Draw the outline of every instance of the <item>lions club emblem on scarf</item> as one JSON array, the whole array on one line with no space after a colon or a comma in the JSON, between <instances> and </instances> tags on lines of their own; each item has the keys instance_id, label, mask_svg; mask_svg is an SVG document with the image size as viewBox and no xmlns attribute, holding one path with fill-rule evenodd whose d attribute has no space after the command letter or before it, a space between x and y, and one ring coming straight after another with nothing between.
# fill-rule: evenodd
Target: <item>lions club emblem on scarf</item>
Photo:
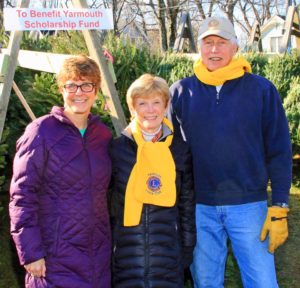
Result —
<instances>
[{"instance_id":1,"label":"lions club emblem on scarf","mask_svg":"<svg viewBox=\"0 0 300 288\"><path fill-rule=\"evenodd\" d=\"M148 179L147 182L148 193L153 194L159 194L161 193L160 189L162 185L161 182L160 176L155 174L150 174Z\"/></svg>"}]
</instances>

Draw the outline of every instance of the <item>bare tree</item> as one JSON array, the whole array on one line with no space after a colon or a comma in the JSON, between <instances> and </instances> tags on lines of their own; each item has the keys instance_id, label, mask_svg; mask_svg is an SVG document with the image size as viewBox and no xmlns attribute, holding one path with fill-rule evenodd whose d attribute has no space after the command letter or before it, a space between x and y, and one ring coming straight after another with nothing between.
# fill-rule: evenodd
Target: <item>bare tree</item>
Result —
<instances>
[{"instance_id":1,"label":"bare tree","mask_svg":"<svg viewBox=\"0 0 300 288\"><path fill-rule=\"evenodd\" d=\"M158 0L156 1L150 0L146 5L152 9L153 16L156 20L159 30L160 34L161 48L162 51L165 51L170 48L174 45L176 39L177 29L177 22L181 11L185 10L187 0Z\"/></svg>"},{"instance_id":2,"label":"bare tree","mask_svg":"<svg viewBox=\"0 0 300 288\"><path fill-rule=\"evenodd\" d=\"M114 28L114 32L117 36L118 32L118 24L120 20L122 11L125 4L125 0L120 1L114 0L112 0L113 19Z\"/></svg>"},{"instance_id":3,"label":"bare tree","mask_svg":"<svg viewBox=\"0 0 300 288\"><path fill-rule=\"evenodd\" d=\"M168 7L167 8L168 19L169 41L169 47L173 47L176 39L177 29L177 22L178 14L180 10L179 1L175 0L167 0Z\"/></svg>"},{"instance_id":4,"label":"bare tree","mask_svg":"<svg viewBox=\"0 0 300 288\"><path fill-rule=\"evenodd\" d=\"M160 36L160 46L162 51L167 51L168 47L167 35L166 18L166 6L164 1L163 0L159 0L156 2L158 2L156 6L156 3L152 0L150 0L148 4L145 5L147 5L151 8L155 17L159 28Z\"/></svg>"},{"instance_id":5,"label":"bare tree","mask_svg":"<svg viewBox=\"0 0 300 288\"><path fill-rule=\"evenodd\" d=\"M203 1L197 0L195 2L195 3L198 9L198 11L200 15L200 19L202 20L208 17L211 17L212 15L213 8L217 1L216 0L208 1L210 3L203 3ZM205 7L208 7L207 12L205 12L205 9L203 4L205 4Z\"/></svg>"},{"instance_id":6,"label":"bare tree","mask_svg":"<svg viewBox=\"0 0 300 288\"><path fill-rule=\"evenodd\" d=\"M236 23L241 27L243 31L247 33L248 37L250 35L252 27L255 21L262 27L272 16L281 12L285 13L284 5L285 5L284 0L280 1L281 0L263 0L265 1L257 0L238 0L237 4L237 8L233 18Z\"/></svg>"},{"instance_id":7,"label":"bare tree","mask_svg":"<svg viewBox=\"0 0 300 288\"><path fill-rule=\"evenodd\" d=\"M3 11L4 10L0 10L0 32L2 32L1 29L2 31L3 23ZM1 42L0 44L0 51L1 49ZM3 9L3 7L1 8Z\"/></svg>"},{"instance_id":8,"label":"bare tree","mask_svg":"<svg viewBox=\"0 0 300 288\"><path fill-rule=\"evenodd\" d=\"M291 2L296 5L300 1L292 0L89 0L88 2L91 8L111 8L113 12L114 32L116 35L120 35L128 25L134 24L148 36L148 31L155 29L159 30L160 46L163 52L173 47L177 33L177 24L182 12L189 12L191 21L195 31L196 31L202 20L213 15L217 11L222 11L230 20L236 24L249 36L255 20L262 26L273 15L285 10L285 6ZM72 7L72 0L40 0L42 4L45 3L46 7L53 7L56 3L64 4L64 7ZM5 6L15 7L16 0L0 0L0 11Z\"/></svg>"},{"instance_id":9,"label":"bare tree","mask_svg":"<svg viewBox=\"0 0 300 288\"><path fill-rule=\"evenodd\" d=\"M168 47L167 26L166 28L166 6L164 0L158 0L158 14L157 12L158 18L157 16L158 22L158 26L159 24L161 47L162 51L167 51Z\"/></svg>"},{"instance_id":10,"label":"bare tree","mask_svg":"<svg viewBox=\"0 0 300 288\"><path fill-rule=\"evenodd\" d=\"M16 2L17 1L11 0L13 1L7 0L0 0L1 3L2 1L3 8L6 7L15 7L16 5L15 1Z\"/></svg>"},{"instance_id":11,"label":"bare tree","mask_svg":"<svg viewBox=\"0 0 300 288\"><path fill-rule=\"evenodd\" d=\"M236 4L238 0L227 0L223 1L217 0L219 1L216 1L221 10L225 13L228 19L233 23L234 23L234 9Z\"/></svg>"},{"instance_id":12,"label":"bare tree","mask_svg":"<svg viewBox=\"0 0 300 288\"><path fill-rule=\"evenodd\" d=\"M249 37L252 26L248 17L248 14L250 10L251 12L251 8L248 2L244 1L238 1L238 5L242 15L243 19L241 19L241 20L234 16L235 22L237 22L242 29L242 30L246 32Z\"/></svg>"}]
</instances>

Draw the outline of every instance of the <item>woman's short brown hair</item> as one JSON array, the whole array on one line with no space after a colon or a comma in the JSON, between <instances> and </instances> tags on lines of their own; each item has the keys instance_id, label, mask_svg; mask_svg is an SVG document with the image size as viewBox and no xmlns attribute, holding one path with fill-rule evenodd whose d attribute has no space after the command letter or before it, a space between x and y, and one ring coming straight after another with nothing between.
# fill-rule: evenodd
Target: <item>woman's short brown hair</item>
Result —
<instances>
[{"instance_id":1,"label":"woman's short brown hair","mask_svg":"<svg viewBox=\"0 0 300 288\"><path fill-rule=\"evenodd\" d=\"M146 98L153 95L155 93L161 96L162 96L165 106L166 107L167 107L170 97L169 87L167 83L163 78L149 74L143 74L131 84L127 92L126 99L129 108L131 111L134 107L135 101L138 98Z\"/></svg>"},{"instance_id":2,"label":"woman's short brown hair","mask_svg":"<svg viewBox=\"0 0 300 288\"><path fill-rule=\"evenodd\" d=\"M99 67L97 63L92 59L84 55L80 55L76 56L69 57L64 61L60 70L57 76L57 82L60 90L65 85L66 81L71 80L80 80L84 79L90 81L96 85L96 91L98 91L100 87L101 83L101 76Z\"/></svg>"}]
</instances>

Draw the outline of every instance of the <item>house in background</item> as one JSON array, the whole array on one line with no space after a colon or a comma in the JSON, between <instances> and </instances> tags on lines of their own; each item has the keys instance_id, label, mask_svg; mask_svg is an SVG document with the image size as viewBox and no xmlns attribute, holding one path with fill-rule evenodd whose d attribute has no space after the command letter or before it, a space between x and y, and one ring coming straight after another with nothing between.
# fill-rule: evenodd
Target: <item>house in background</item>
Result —
<instances>
[{"instance_id":1,"label":"house in background","mask_svg":"<svg viewBox=\"0 0 300 288\"><path fill-rule=\"evenodd\" d=\"M273 15L266 23L266 24L261 27L261 38L263 50L264 52L273 53L279 53L280 45L281 41L283 37L283 32L285 20L285 16L277 15Z\"/></svg>"},{"instance_id":2,"label":"house in background","mask_svg":"<svg viewBox=\"0 0 300 288\"><path fill-rule=\"evenodd\" d=\"M274 14L261 28L261 38L262 48L264 52L269 53L280 53L280 48L281 42L283 38L285 21L285 16L275 15ZM291 35L288 47L288 50L297 49L297 47L300 52L299 37L297 42L297 37L293 35Z\"/></svg>"},{"instance_id":3,"label":"house in background","mask_svg":"<svg viewBox=\"0 0 300 288\"><path fill-rule=\"evenodd\" d=\"M123 36L127 37L130 41L132 43L137 44L137 47L139 44L143 44L150 45L150 42L147 35L144 32L135 21L130 22L132 23L126 25L123 30L122 33Z\"/></svg>"},{"instance_id":4,"label":"house in background","mask_svg":"<svg viewBox=\"0 0 300 288\"><path fill-rule=\"evenodd\" d=\"M148 29L146 34L139 23L135 21L130 22L132 23L126 25L122 30L120 34L121 34L124 39L125 42L128 38L130 42L135 44L137 47L144 46L150 47L151 51L153 52L160 51L160 33L158 29L156 28Z\"/></svg>"}]
</instances>

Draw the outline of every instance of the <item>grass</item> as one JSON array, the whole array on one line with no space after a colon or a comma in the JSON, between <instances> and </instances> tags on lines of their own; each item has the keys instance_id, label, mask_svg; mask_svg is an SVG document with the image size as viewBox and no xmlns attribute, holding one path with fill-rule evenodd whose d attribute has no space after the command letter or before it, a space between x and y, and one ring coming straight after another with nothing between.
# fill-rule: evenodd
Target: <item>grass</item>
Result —
<instances>
[{"instance_id":1,"label":"grass","mask_svg":"<svg viewBox=\"0 0 300 288\"><path fill-rule=\"evenodd\" d=\"M291 191L290 203L289 224L289 237L286 243L283 247L279 248L277 254L276 252L275 257L277 268L279 286L282 288L294 288L299 287L300 279L300 251L299 247L300 235L300 189L293 188Z\"/></svg>"},{"instance_id":2,"label":"grass","mask_svg":"<svg viewBox=\"0 0 300 288\"><path fill-rule=\"evenodd\" d=\"M280 288L298 288L300 281L300 251L299 247L300 233L300 189L293 187L291 191L290 202L289 225L289 237L286 243L277 249L275 255L278 281ZM24 272L22 267L19 266L14 246L9 235L9 228L7 210L7 204L4 200L0 206L0 288L19 288L24 287L23 282ZM239 270L235 260L231 252L230 252L228 256L225 277L225 288L240 288L242 287ZM188 275L185 288L192 288L192 283Z\"/></svg>"}]
</instances>

